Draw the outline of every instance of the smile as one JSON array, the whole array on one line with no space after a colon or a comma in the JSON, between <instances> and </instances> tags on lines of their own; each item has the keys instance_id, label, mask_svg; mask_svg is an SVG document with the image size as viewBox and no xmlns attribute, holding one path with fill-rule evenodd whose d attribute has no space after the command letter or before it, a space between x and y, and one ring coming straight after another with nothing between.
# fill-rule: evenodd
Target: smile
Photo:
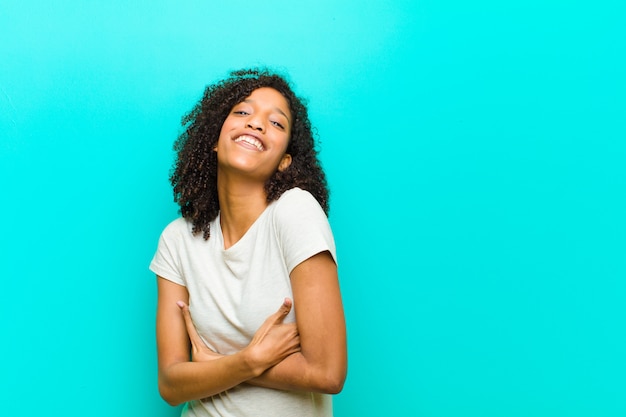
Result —
<instances>
[{"instance_id":1,"label":"smile","mask_svg":"<svg viewBox=\"0 0 626 417\"><path fill-rule=\"evenodd\" d=\"M233 141L236 143L242 143L248 144L254 147L260 151L264 151L264 147L262 142L256 138L251 136L245 135L241 135L243 136L240 136Z\"/></svg>"}]
</instances>

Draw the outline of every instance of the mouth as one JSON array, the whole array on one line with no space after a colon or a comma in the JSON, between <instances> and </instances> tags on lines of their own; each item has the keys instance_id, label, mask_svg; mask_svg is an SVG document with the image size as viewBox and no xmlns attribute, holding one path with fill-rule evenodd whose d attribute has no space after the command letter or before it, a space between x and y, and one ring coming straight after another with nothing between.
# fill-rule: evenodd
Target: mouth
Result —
<instances>
[{"instance_id":1,"label":"mouth","mask_svg":"<svg viewBox=\"0 0 626 417\"><path fill-rule=\"evenodd\" d=\"M248 135L242 135L233 140L236 143L241 143L243 146L252 148L256 149L261 152L265 150L263 143L258 139L255 137Z\"/></svg>"}]
</instances>

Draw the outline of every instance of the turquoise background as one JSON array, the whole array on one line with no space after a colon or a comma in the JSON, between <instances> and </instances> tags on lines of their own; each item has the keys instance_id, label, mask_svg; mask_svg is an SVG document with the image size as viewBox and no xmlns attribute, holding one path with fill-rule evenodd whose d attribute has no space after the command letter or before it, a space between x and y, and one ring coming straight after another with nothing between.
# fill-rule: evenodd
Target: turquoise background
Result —
<instances>
[{"instance_id":1,"label":"turquoise background","mask_svg":"<svg viewBox=\"0 0 626 417\"><path fill-rule=\"evenodd\" d=\"M340 257L340 274L349 331L349 375L343 392L334 398L336 416L626 416L626 256L626 7L623 1L486 0L235 2L183 1L44 1L4 0L0 2L0 151L2 288L0 296L2 347L0 363L0 416L174 416L180 412L162 401L157 393L154 333L155 279L147 268L162 228L178 214L167 179L180 119L200 96L205 85L240 67L267 65L289 73L299 93L308 98L332 192L331 218Z\"/></svg>"}]
</instances>

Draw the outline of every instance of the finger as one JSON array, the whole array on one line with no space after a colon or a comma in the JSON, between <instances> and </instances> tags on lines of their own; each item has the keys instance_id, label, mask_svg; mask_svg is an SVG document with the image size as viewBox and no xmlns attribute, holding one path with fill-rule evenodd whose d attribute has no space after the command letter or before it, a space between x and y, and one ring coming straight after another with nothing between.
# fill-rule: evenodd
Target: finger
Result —
<instances>
[{"instance_id":1,"label":"finger","mask_svg":"<svg viewBox=\"0 0 626 417\"><path fill-rule=\"evenodd\" d=\"M281 323L291 310L292 306L292 302L290 298L285 298L282 305L280 307L277 312L273 315L275 320L273 321L276 323Z\"/></svg>"},{"instance_id":2,"label":"finger","mask_svg":"<svg viewBox=\"0 0 626 417\"><path fill-rule=\"evenodd\" d=\"M192 319L190 313L188 305L181 301L178 301L177 304L180 308L183 315L184 320L188 335L192 344L195 348L199 348L204 345L204 341L200 337L196 329Z\"/></svg>"},{"instance_id":3,"label":"finger","mask_svg":"<svg viewBox=\"0 0 626 417\"><path fill-rule=\"evenodd\" d=\"M282 305L280 307L276 312L267 317L260 327L256 331L250 344L253 345L260 342L270 330L273 326L280 325L291 309L292 303L289 298L285 298Z\"/></svg>"}]
</instances>

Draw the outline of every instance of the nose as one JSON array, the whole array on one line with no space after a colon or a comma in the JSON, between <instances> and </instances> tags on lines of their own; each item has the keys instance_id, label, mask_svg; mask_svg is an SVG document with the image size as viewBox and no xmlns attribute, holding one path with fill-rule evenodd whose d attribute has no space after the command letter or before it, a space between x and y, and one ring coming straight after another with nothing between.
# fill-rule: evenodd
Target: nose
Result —
<instances>
[{"instance_id":1,"label":"nose","mask_svg":"<svg viewBox=\"0 0 626 417\"><path fill-rule=\"evenodd\" d=\"M260 116L252 114L247 121L247 127L251 128L251 129L263 132L265 131L265 124L261 118Z\"/></svg>"}]
</instances>

